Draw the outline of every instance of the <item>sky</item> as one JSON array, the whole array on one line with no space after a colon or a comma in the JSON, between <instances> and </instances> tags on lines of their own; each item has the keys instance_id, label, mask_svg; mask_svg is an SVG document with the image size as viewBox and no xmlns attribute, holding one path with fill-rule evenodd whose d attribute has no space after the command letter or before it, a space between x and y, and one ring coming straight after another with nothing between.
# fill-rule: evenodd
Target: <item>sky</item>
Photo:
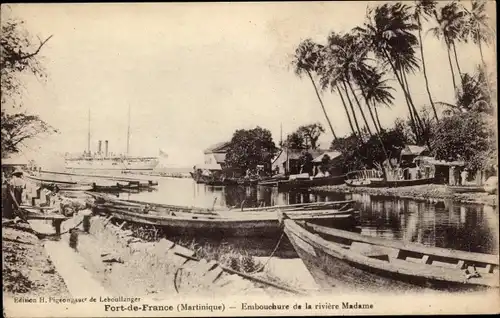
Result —
<instances>
[{"instance_id":1,"label":"sky","mask_svg":"<svg viewBox=\"0 0 500 318\"><path fill-rule=\"evenodd\" d=\"M289 66L296 46L307 37L324 44L330 31L345 32L363 23L367 5L372 6L378 4L361 1L348 2L234 3L96 4L19 4L2 7L2 14L26 20L26 28L35 38L53 36L42 49L40 57L48 76L45 82L23 75L26 88L24 102L27 111L35 113L59 130L58 134L37 138L28 144L24 154L41 160L54 161L58 153L84 151L87 146L88 111L91 115L91 147L95 152L98 140L109 140L110 152L125 153L129 107L131 120L130 155L158 155L159 148L168 153L170 164L191 166L203 161L203 150L213 144L230 139L235 129L248 129L260 126L270 130L276 143L290 133L301 125L320 122L326 130L320 141L321 148L328 148L332 137L309 78L298 78ZM440 41L425 33L424 47L430 85L435 100L453 102L453 90L445 47ZM340 136L349 133L349 126L339 96L323 91L322 97L336 133ZM407 107L399 90L395 93L396 101L391 108L380 108L382 126L391 126L396 118L407 116ZM469 73L480 62L479 51L474 45L459 45L458 53L462 70ZM417 73L409 78L412 95L418 108L428 104L422 73ZM493 60L493 49L485 47L486 60Z\"/></svg>"}]
</instances>

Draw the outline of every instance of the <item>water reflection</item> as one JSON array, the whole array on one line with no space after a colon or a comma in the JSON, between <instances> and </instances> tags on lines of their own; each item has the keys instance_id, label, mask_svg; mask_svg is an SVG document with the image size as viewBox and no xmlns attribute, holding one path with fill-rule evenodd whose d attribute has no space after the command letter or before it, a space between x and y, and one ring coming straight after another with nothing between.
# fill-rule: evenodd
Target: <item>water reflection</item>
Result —
<instances>
[{"instance_id":1,"label":"water reflection","mask_svg":"<svg viewBox=\"0 0 500 318\"><path fill-rule=\"evenodd\" d=\"M498 215L495 209L487 206L458 204L450 201L438 204L413 200L363 194L323 193L297 192L278 192L276 188L266 187L209 187L202 184L196 184L190 179L159 178L158 190L153 192L127 193L120 194L120 197L147 201L151 202L222 208L232 207L234 208L279 205L312 202L320 202L351 199L356 201L356 207L360 212L362 234L423 244L429 246L436 246L478 252L495 253L498 249Z\"/></svg>"}]
</instances>

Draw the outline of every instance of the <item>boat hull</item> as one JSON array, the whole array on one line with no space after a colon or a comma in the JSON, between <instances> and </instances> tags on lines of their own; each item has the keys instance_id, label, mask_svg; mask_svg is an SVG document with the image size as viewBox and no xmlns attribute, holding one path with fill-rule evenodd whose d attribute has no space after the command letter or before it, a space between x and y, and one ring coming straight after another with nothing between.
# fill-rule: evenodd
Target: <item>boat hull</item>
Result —
<instances>
[{"instance_id":1,"label":"boat hull","mask_svg":"<svg viewBox=\"0 0 500 318\"><path fill-rule=\"evenodd\" d=\"M203 236L213 238L238 237L271 237L278 238L282 232L280 222L276 214L269 212L270 217L252 218L232 218L210 217L201 215L188 218L184 217L144 214L136 213L118 209L108 208L104 212L110 214L117 219L134 223L146 225L152 225L161 228L170 235ZM340 213L337 215L332 215L311 220L311 217L303 216L297 219L307 219L312 223L327 226L341 228L351 228L357 225L358 221L354 213Z\"/></svg>"},{"instance_id":2,"label":"boat hull","mask_svg":"<svg viewBox=\"0 0 500 318\"><path fill-rule=\"evenodd\" d=\"M353 180L345 180L345 184L350 187L365 187L376 188L389 187L387 188L403 187L420 185L433 184L434 182L434 178L425 178L427 179L407 180L388 181L382 180L369 180L369 182L357 183Z\"/></svg>"},{"instance_id":3,"label":"boat hull","mask_svg":"<svg viewBox=\"0 0 500 318\"><path fill-rule=\"evenodd\" d=\"M158 165L159 161L157 158L135 158L131 159L125 158L91 158L93 159L85 158L77 159L66 159L65 164L66 169L73 170L143 170L152 170Z\"/></svg>"},{"instance_id":4,"label":"boat hull","mask_svg":"<svg viewBox=\"0 0 500 318\"><path fill-rule=\"evenodd\" d=\"M325 289L334 289L339 291L370 293L380 293L381 290L395 293L409 291L438 290L449 291L476 290L485 290L486 286L478 285L461 282L443 280L438 278L434 279L423 276L417 271L411 274L403 271L393 270L387 270L378 266L371 266L370 263L357 262L345 256L342 248L335 250L326 246L316 239L314 234L305 231L288 219L285 223L285 232L297 253L319 286Z\"/></svg>"},{"instance_id":5,"label":"boat hull","mask_svg":"<svg viewBox=\"0 0 500 318\"><path fill-rule=\"evenodd\" d=\"M339 185L344 183L345 176L338 176L334 177L329 177L317 178L302 180L298 179L294 180L290 180L278 181L277 186L279 191L286 190L301 189L319 186Z\"/></svg>"}]
</instances>

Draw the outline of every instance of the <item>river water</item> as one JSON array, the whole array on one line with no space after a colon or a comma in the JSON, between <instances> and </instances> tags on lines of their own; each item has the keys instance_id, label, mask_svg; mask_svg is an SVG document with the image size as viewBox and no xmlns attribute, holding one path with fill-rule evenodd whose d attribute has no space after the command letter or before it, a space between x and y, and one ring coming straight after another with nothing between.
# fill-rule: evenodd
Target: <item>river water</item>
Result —
<instances>
[{"instance_id":1,"label":"river water","mask_svg":"<svg viewBox=\"0 0 500 318\"><path fill-rule=\"evenodd\" d=\"M355 200L355 206L360 212L361 234L423 244L427 246L436 246L474 252L489 253L495 253L498 249L498 215L494 208L489 206L453 203L452 201L435 203L390 197L374 196L362 194L291 192L278 192L276 188L266 187L213 187L195 183L192 179L184 178L158 178L158 186L156 190L137 193L120 193L119 198L148 201L148 202L219 208L234 207L237 214L240 206L248 207L290 204L308 202L346 200Z\"/></svg>"}]
</instances>

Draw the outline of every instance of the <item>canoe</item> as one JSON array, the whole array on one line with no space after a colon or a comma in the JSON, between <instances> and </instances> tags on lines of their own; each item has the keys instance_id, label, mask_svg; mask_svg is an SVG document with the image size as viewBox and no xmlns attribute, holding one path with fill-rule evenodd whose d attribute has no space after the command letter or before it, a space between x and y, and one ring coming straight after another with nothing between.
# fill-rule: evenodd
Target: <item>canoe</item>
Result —
<instances>
[{"instance_id":1,"label":"canoe","mask_svg":"<svg viewBox=\"0 0 500 318\"><path fill-rule=\"evenodd\" d=\"M318 284L323 288L329 289L333 287L342 291L372 292L377 293L384 291L399 292L424 289L453 291L452 290L499 288L499 256L487 254L467 252L434 247L429 247L417 244L366 236L356 233L326 227L306 222L298 222L285 216L284 222L284 230L299 256Z\"/></svg>"},{"instance_id":2,"label":"canoe","mask_svg":"<svg viewBox=\"0 0 500 318\"><path fill-rule=\"evenodd\" d=\"M277 212L262 212L249 215L237 213L233 213L233 216L210 216L199 214L191 214L175 212L171 215L155 213L138 213L116 208L107 208L106 213L121 221L125 221L145 225L152 225L160 228L170 235L177 235L200 236L215 238L240 237L277 238L282 233L279 216ZM291 218L297 220L302 220L333 227L350 228L356 226L358 221L356 211L350 210L341 212L318 213L311 215L300 211L287 213ZM98 207L96 213L100 213Z\"/></svg>"},{"instance_id":3,"label":"canoe","mask_svg":"<svg viewBox=\"0 0 500 318\"><path fill-rule=\"evenodd\" d=\"M57 180L53 179L41 178L30 175L26 175L27 178L40 183L45 184L67 185L76 185L79 183L75 181Z\"/></svg>"},{"instance_id":4,"label":"canoe","mask_svg":"<svg viewBox=\"0 0 500 318\"><path fill-rule=\"evenodd\" d=\"M82 192L94 190L92 185L88 185L78 184L76 185L62 186L58 186L59 191L65 192L68 191L78 191Z\"/></svg>"},{"instance_id":5,"label":"canoe","mask_svg":"<svg viewBox=\"0 0 500 318\"><path fill-rule=\"evenodd\" d=\"M452 193L469 193L486 192L484 186L477 186L471 185L473 186L447 186L448 191Z\"/></svg>"},{"instance_id":6,"label":"canoe","mask_svg":"<svg viewBox=\"0 0 500 318\"><path fill-rule=\"evenodd\" d=\"M336 185L344 184L345 176L340 176L322 177L318 178L306 179L282 180L277 183L278 190L287 190L300 189L319 186Z\"/></svg>"},{"instance_id":7,"label":"canoe","mask_svg":"<svg viewBox=\"0 0 500 318\"><path fill-rule=\"evenodd\" d=\"M106 202L109 206L117 205L126 206L146 207L150 210L167 211L180 211L204 214L217 214L218 212L231 210L240 212L267 211L286 210L290 211L297 210L323 210L334 209L336 208L342 210L350 207L355 202L352 200L336 201L322 202L304 203L285 205L279 205L264 207L243 208L233 209L212 209L197 207L153 203L135 200L127 200L119 199L115 197L103 194L93 193L88 193L96 199L98 203L102 203Z\"/></svg>"},{"instance_id":8,"label":"canoe","mask_svg":"<svg viewBox=\"0 0 500 318\"><path fill-rule=\"evenodd\" d=\"M350 187L369 187L373 188L388 187L402 187L431 184L434 183L435 178L422 178L424 179L404 180L398 180L388 181L381 179L351 179L345 180L345 184Z\"/></svg>"}]
</instances>

